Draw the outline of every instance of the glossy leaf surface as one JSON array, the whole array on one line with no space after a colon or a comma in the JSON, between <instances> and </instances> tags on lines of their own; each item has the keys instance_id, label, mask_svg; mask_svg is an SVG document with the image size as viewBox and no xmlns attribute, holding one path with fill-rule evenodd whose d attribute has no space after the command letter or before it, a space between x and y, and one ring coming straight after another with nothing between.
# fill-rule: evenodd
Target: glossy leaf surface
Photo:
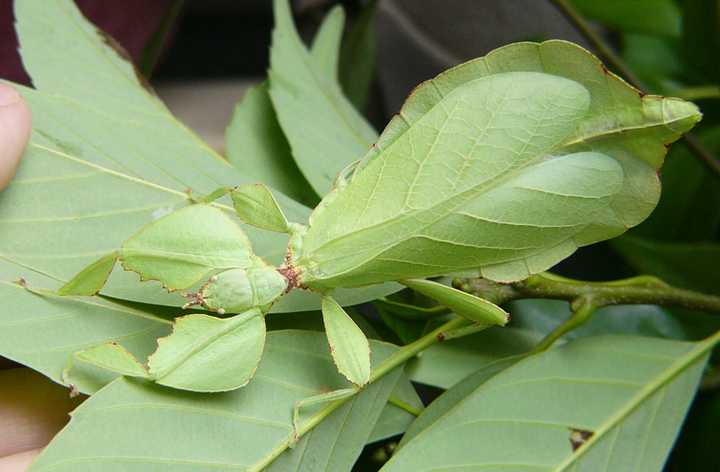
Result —
<instances>
[{"instance_id":1,"label":"glossy leaf surface","mask_svg":"<svg viewBox=\"0 0 720 472\"><path fill-rule=\"evenodd\" d=\"M479 268L484 277L502 281L516 280L546 269L570 255L577 247L613 237L644 220L657 203L660 190L656 173L669 144L701 118L696 106L685 101L641 94L608 72L594 56L577 46L560 40L541 43L520 43L501 48L482 58L457 66L417 88L362 163L347 186L327 197L314 212L297 264L305 270L305 283L317 287L354 286L407 277L423 277Z\"/></svg>"}]
</instances>

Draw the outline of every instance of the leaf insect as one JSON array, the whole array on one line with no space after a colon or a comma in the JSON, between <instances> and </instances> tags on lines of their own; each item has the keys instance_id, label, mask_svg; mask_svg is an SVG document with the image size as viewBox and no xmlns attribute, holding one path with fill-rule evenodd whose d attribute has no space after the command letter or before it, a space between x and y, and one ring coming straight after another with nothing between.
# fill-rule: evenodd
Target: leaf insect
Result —
<instances>
[{"instance_id":1,"label":"leaf insect","mask_svg":"<svg viewBox=\"0 0 720 472\"><path fill-rule=\"evenodd\" d=\"M220 316L195 313L177 318L173 334L159 340L157 350L144 365L118 344L99 345L76 354L73 361L93 364L121 374L142 377L179 389L207 392L232 390L248 383L261 357L265 336L264 316L275 301L291 290L309 290L321 296L323 316L332 356L339 370L357 389L372 378L369 344L362 332L332 296L333 290L397 281L440 302L479 328L507 324L509 314L495 305L428 279L435 276L470 272L500 282L515 281L546 270L582 246L614 237L643 221L657 204L660 190L657 174L667 147L702 117L695 105L678 99L644 95L604 69L595 57L578 46L560 40L541 43L517 43L456 67L419 86L365 157L347 168L310 217L307 225L288 221L269 188L259 183L220 189L142 228L117 250L88 266L59 290L60 295L85 296L99 293L117 261L146 280L159 280L167 290L189 291L187 307L197 305ZM275 268L256 255L238 222L212 202L229 195L239 221L290 236L284 264Z\"/></svg>"}]
</instances>

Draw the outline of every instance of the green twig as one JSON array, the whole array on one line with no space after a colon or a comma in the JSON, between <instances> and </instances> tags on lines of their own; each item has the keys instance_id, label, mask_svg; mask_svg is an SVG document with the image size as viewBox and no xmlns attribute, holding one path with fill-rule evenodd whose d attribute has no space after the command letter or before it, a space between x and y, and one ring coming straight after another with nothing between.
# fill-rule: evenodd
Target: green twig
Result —
<instances>
[{"instance_id":1,"label":"green twig","mask_svg":"<svg viewBox=\"0 0 720 472\"><path fill-rule=\"evenodd\" d=\"M592 297L593 303L600 307L610 305L635 304L649 304L679 307L708 312L720 312L720 297L701 293L671 286L654 277L644 276L609 282L593 282L569 279L548 273L533 275L524 281L508 284L501 284L483 279L456 279L453 284L458 288L481 297L486 293L495 294L502 288L503 298L498 302L502 303L512 300L524 298L544 298L564 300L572 302L583 297Z\"/></svg>"},{"instance_id":2,"label":"green twig","mask_svg":"<svg viewBox=\"0 0 720 472\"><path fill-rule=\"evenodd\" d=\"M574 309L572 315L560 325L547 335L531 350L531 354L541 353L551 347L555 342L567 333L585 323L592 315L598 306L594 304L591 297L583 297Z\"/></svg>"},{"instance_id":3,"label":"green twig","mask_svg":"<svg viewBox=\"0 0 720 472\"><path fill-rule=\"evenodd\" d=\"M705 85L703 86L697 86L681 88L673 91L672 93L677 96L686 100L720 99L720 87L715 85Z\"/></svg>"},{"instance_id":4,"label":"green twig","mask_svg":"<svg viewBox=\"0 0 720 472\"><path fill-rule=\"evenodd\" d=\"M648 276L641 276L606 282L595 282L570 279L547 273L532 276L523 281L507 284L503 284L479 278L467 279L456 279L453 284L457 288L480 297L491 297L496 304L518 299L531 299L535 298L564 300L570 302L574 314L548 335L533 349L533 353L544 351L563 335L587 321L598 308L610 305L635 304L649 304L679 307L703 311L720 312L720 297L672 287L656 277Z\"/></svg>"},{"instance_id":5,"label":"green twig","mask_svg":"<svg viewBox=\"0 0 720 472\"><path fill-rule=\"evenodd\" d=\"M391 396L387 402L417 417L422 413L422 409L417 408L410 404L396 397Z\"/></svg>"},{"instance_id":6,"label":"green twig","mask_svg":"<svg viewBox=\"0 0 720 472\"><path fill-rule=\"evenodd\" d=\"M433 345L444 340L446 333L470 324L470 322L461 317L456 317L433 330L414 342L399 349L383 361L373 370L368 384L373 383L400 366L424 350ZM280 444L262 461L249 470L253 472L263 470L300 438L318 425L332 413L343 405L355 395L351 395L347 397L332 401L318 411L308 421L297 427L296 433ZM363 390L357 389L356 393Z\"/></svg>"},{"instance_id":7,"label":"green twig","mask_svg":"<svg viewBox=\"0 0 720 472\"><path fill-rule=\"evenodd\" d=\"M550 0L569 21L585 38L598 53L606 61L618 72L622 75L625 80L639 90L646 90L641 81L613 49L608 44L601 35L597 33L568 0ZM706 165L715 176L720 176L720 162L692 133L684 134L685 143L690 151Z\"/></svg>"},{"instance_id":8,"label":"green twig","mask_svg":"<svg viewBox=\"0 0 720 472\"><path fill-rule=\"evenodd\" d=\"M449 312L449 310L445 306L439 305L431 307L423 307L406 303L400 302L383 297L375 301L378 305L385 305L387 310L391 311L393 316L410 321L422 321L434 318Z\"/></svg>"}]
</instances>

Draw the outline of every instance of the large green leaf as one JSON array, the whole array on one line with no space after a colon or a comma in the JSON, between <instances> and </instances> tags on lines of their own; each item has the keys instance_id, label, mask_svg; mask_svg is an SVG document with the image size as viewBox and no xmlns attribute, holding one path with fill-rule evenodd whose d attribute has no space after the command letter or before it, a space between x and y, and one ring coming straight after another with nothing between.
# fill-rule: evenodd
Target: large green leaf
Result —
<instances>
[{"instance_id":1,"label":"large green leaf","mask_svg":"<svg viewBox=\"0 0 720 472\"><path fill-rule=\"evenodd\" d=\"M277 121L269 95L269 85L267 81L249 89L235 108L231 121L226 130L225 137L228 161L246 176L254 178L283 192L300 202L307 204L314 204L316 199L315 193L299 170L292 157L289 145Z\"/></svg>"},{"instance_id":2,"label":"large green leaf","mask_svg":"<svg viewBox=\"0 0 720 472\"><path fill-rule=\"evenodd\" d=\"M341 6L337 5L330 10L324 19L314 38L310 51L311 56L314 61L315 65L314 69L318 74L323 75L329 80L337 81L339 72L340 48L345 22L345 13Z\"/></svg>"},{"instance_id":3,"label":"large green leaf","mask_svg":"<svg viewBox=\"0 0 720 472\"><path fill-rule=\"evenodd\" d=\"M522 354L505 357L498 356L496 360L487 363L478 368L474 369L473 373L459 381L431 403L409 427L403 437L400 445L402 446L431 425L462 401L481 385L496 375L522 359Z\"/></svg>"},{"instance_id":4,"label":"large green leaf","mask_svg":"<svg viewBox=\"0 0 720 472\"><path fill-rule=\"evenodd\" d=\"M572 4L583 14L594 20L599 21L609 26L617 28L624 32L631 32L651 34L660 36L679 37L682 29L682 17L680 9L673 0L606 0L602 1L590 0L571 0Z\"/></svg>"},{"instance_id":5,"label":"large green leaf","mask_svg":"<svg viewBox=\"0 0 720 472\"><path fill-rule=\"evenodd\" d=\"M542 354L523 359L482 383L442 415L438 415L400 449L384 467L382 471L479 470L660 470L680 427L702 372L709 351L720 336L697 344L640 337L605 336L581 339Z\"/></svg>"},{"instance_id":6,"label":"large green leaf","mask_svg":"<svg viewBox=\"0 0 720 472\"><path fill-rule=\"evenodd\" d=\"M156 338L169 334L176 309L117 303L97 297L54 297L37 295L12 281L22 276L29 287L56 289L59 285L58 281L0 258L0 296L4 301L4 308L0 312L0 355L18 362L40 372L58 383L65 383L63 372L75 352L107 342L118 342L131 351L138 359L144 359L156 348ZM77 365L72 371L72 382L79 391L91 394L115 376L108 373L85 369L86 366Z\"/></svg>"},{"instance_id":7,"label":"large green leaf","mask_svg":"<svg viewBox=\"0 0 720 472\"><path fill-rule=\"evenodd\" d=\"M345 167L365 154L368 148L377 139L377 134L344 96L335 77L329 76L326 61L319 61L311 55L303 44L295 28L287 0L274 0L275 22L271 52L270 93L279 122L291 146L293 155L300 169L318 194L323 196L329 191L336 176Z\"/></svg>"},{"instance_id":8,"label":"large green leaf","mask_svg":"<svg viewBox=\"0 0 720 472\"><path fill-rule=\"evenodd\" d=\"M52 0L47 2L19 2L15 4L18 33L23 60L37 90L21 89L33 112L34 134L17 178L0 198L0 230L3 234L0 250L5 256L63 280L100 255L111 251L146 223L186 203L188 188L197 194L206 194L223 185L231 186L248 181L177 121L136 75L133 66L111 48L112 41L84 19L70 0ZM118 277L115 273L105 293L123 298L154 302L162 300L153 295L155 291L136 287L133 276ZM286 238L250 230L258 253L276 261L281 261ZM277 196L292 219L302 221L308 210L285 197Z\"/></svg>"},{"instance_id":9,"label":"large green leaf","mask_svg":"<svg viewBox=\"0 0 720 472\"><path fill-rule=\"evenodd\" d=\"M461 270L480 268L483 276L498 280L516 280L546 269L568 256L578 247L616 236L645 219L657 202L660 190L656 173L666 152L666 146L701 119L697 108L692 103L642 94L611 74L586 50L565 41L551 41L543 43L518 43L498 49L487 56L455 67L417 88L353 176L352 182L329 195L314 212L296 264L303 269L305 284L318 287L355 286L402 278L438 275Z\"/></svg>"},{"instance_id":10,"label":"large green leaf","mask_svg":"<svg viewBox=\"0 0 720 472\"><path fill-rule=\"evenodd\" d=\"M198 195L208 194L221 186L231 186L253 181L242 175L176 120L136 75L132 65L112 49L114 42L84 19L71 0L50 0L46 2L19 2L15 4L18 34L24 63L37 90L18 87L32 108L34 132L16 178L0 196L0 254L8 260L64 281L102 255L112 252L144 225L187 204L187 189ZM119 269L113 272L103 293L119 298L149 303L179 306L185 302L179 294L167 294L158 283L139 284L137 276ZM276 265L283 261L287 237L246 227L256 253ZM275 195L290 221L306 221L309 209L280 194ZM354 300L366 301L376 296L356 294ZM283 310L295 311L290 299L281 306ZM218 205L233 216L231 206ZM318 301L312 298L313 308L319 307ZM345 304L342 294L338 294L339 303Z\"/></svg>"},{"instance_id":11,"label":"large green leaf","mask_svg":"<svg viewBox=\"0 0 720 472\"><path fill-rule=\"evenodd\" d=\"M504 358L528 352L544 336L572 315L568 303L563 301L538 299L514 301L506 306L511 315L511 321L507 328L500 330L491 330L433 345L419 356L408 363L407 371L413 381L446 389L454 386L464 378ZM621 334L690 340L710 335L719 328L717 323L711 323L712 319L702 320L685 313L676 315L664 308L648 305L621 305L605 307L596 311L591 319L562 338L561 342L581 337L596 336L604 334Z\"/></svg>"},{"instance_id":12,"label":"large green leaf","mask_svg":"<svg viewBox=\"0 0 720 472\"><path fill-rule=\"evenodd\" d=\"M268 80L248 90L242 100L236 107L226 133L226 144L229 161L247 176L252 176L303 203L314 206L318 200L318 196L310 186L293 159L289 145L278 122L270 97ZM336 7L327 15L314 39L310 54L315 62L319 74L324 74L328 80L336 80L337 76L339 47L344 21L344 14L341 7Z\"/></svg>"},{"instance_id":13,"label":"large green leaf","mask_svg":"<svg viewBox=\"0 0 720 472\"><path fill-rule=\"evenodd\" d=\"M223 394L189 394L146 383L120 379L112 383L85 402L73 415L71 423L54 439L30 470L99 470L114 471L211 470L283 471L350 470L367 439L401 372L397 370L365 389L333 412L290 450L293 441L292 412L296 401L330 390L347 387L348 383L337 372L329 355L324 354L325 339L322 334L298 331L281 331L268 334L266 351L254 380L243 389ZM375 363L393 352L393 347L383 343L373 342L373 353ZM303 416L313 422L322 411Z\"/></svg>"},{"instance_id":14,"label":"large green leaf","mask_svg":"<svg viewBox=\"0 0 720 472\"><path fill-rule=\"evenodd\" d=\"M413 381L445 389L449 389L466 377L504 358L525 353L532 349L542 336L540 332L524 329L508 327L504 329L487 330L476 334L456 339L451 339L432 346L419 356L408 363L407 373Z\"/></svg>"}]
</instances>

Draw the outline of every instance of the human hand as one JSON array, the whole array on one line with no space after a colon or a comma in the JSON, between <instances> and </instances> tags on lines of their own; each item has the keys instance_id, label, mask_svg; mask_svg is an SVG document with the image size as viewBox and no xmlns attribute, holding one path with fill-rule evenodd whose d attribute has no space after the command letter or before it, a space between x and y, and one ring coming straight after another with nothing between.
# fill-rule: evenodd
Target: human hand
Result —
<instances>
[{"instance_id":1,"label":"human hand","mask_svg":"<svg viewBox=\"0 0 720 472\"><path fill-rule=\"evenodd\" d=\"M0 191L7 186L14 175L25 147L29 139L31 127L31 118L29 109L20 95L10 86L0 84Z\"/></svg>"},{"instance_id":2,"label":"human hand","mask_svg":"<svg viewBox=\"0 0 720 472\"><path fill-rule=\"evenodd\" d=\"M43 376L25 368L0 370L0 472L20 472L25 471L33 459L67 420L67 414L75 403L68 398L67 390L51 382ZM30 111L22 98L13 88L0 83L0 190L6 187L14 175L30 135L31 123Z\"/></svg>"},{"instance_id":3,"label":"human hand","mask_svg":"<svg viewBox=\"0 0 720 472\"><path fill-rule=\"evenodd\" d=\"M11 368L0 371L0 472L24 472L35 457L68 420L68 413L79 403L79 399L71 399L66 388L53 383L42 375L26 368Z\"/></svg>"}]
</instances>

